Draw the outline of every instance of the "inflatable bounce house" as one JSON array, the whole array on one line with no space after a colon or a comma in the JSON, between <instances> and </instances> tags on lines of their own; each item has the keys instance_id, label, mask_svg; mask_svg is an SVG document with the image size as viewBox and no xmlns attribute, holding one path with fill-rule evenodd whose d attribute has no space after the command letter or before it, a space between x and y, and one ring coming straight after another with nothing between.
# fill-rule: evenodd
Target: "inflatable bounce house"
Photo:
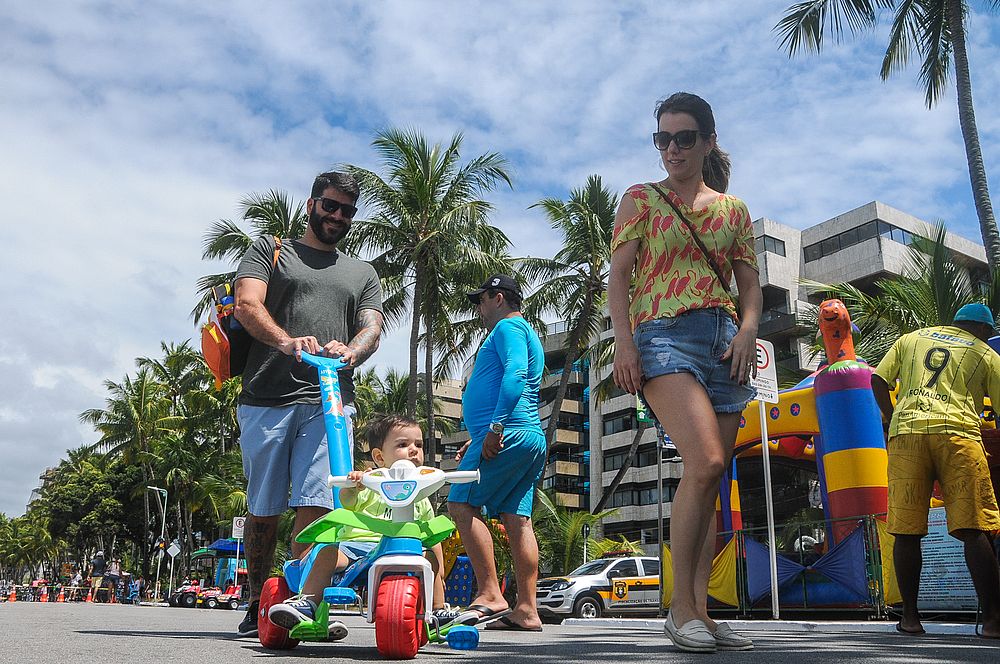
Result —
<instances>
[{"instance_id":1,"label":"inflatable bounce house","mask_svg":"<svg viewBox=\"0 0 1000 664\"><path fill-rule=\"evenodd\" d=\"M779 402L766 408L769 453L772 459L789 459L815 468L819 482L819 497L824 515L823 534L808 562L797 552L778 552L779 605L785 608L872 608L877 611L900 601L892 564L893 537L884 529L887 504L887 457L881 416L869 385L873 368L855 355L850 316L843 302L829 299L820 305L819 328L828 361L794 387L779 391ZM769 558L765 536L743 529L736 461L761 455L759 406L752 401L742 415L734 462L720 488L717 519L720 541L708 592L718 605L747 609L770 605ZM983 425L983 436L995 481L1000 478L1000 437L992 409L987 403ZM664 606L668 606L672 580L665 579ZM670 570L669 549L664 550L664 568ZM995 337L990 344L1000 353L1000 337Z\"/></svg>"}]
</instances>

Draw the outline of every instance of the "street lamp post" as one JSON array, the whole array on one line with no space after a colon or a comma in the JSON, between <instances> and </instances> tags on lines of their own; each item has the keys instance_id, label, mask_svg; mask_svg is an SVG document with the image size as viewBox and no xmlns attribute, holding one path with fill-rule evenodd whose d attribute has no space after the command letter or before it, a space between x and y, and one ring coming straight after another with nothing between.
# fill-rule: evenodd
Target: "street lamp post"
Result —
<instances>
[{"instance_id":1,"label":"street lamp post","mask_svg":"<svg viewBox=\"0 0 1000 664\"><path fill-rule=\"evenodd\" d=\"M161 493L163 497L161 531L160 541L165 543L165 521L167 509L167 501L168 493L166 489L153 486L147 486L146 489L156 491L158 496L158 504ZM159 596L159 586L160 568L163 555L161 551L157 561L157 565L156 580L154 588L154 602Z\"/></svg>"}]
</instances>

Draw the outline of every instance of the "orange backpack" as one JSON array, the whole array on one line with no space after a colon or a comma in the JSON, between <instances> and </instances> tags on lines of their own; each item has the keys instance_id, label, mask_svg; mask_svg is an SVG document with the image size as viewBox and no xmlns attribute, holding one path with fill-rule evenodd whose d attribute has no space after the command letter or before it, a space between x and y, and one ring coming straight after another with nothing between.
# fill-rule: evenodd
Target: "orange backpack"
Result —
<instances>
[{"instance_id":1,"label":"orange backpack","mask_svg":"<svg viewBox=\"0 0 1000 664\"><path fill-rule=\"evenodd\" d=\"M217 389L221 389L223 382L232 377L241 375L245 368L253 337L242 327L233 314L235 306L234 293L234 284L228 282L213 288L215 307L211 312L209 321L202 327L202 351L205 361L213 375ZM282 244L281 239L274 236L275 246L272 263L272 269L276 268Z\"/></svg>"}]
</instances>

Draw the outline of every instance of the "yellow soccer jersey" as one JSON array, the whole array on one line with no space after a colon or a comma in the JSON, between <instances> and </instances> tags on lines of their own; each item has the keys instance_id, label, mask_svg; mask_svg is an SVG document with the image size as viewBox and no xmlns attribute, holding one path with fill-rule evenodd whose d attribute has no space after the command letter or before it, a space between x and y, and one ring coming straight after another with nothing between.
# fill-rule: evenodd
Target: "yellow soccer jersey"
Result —
<instances>
[{"instance_id":1,"label":"yellow soccer jersey","mask_svg":"<svg viewBox=\"0 0 1000 664\"><path fill-rule=\"evenodd\" d=\"M970 333L954 326L941 326L921 329L900 337L885 356L875 372L892 388L898 376L900 385L889 435L910 434L947 434L980 440L980 416L985 395L990 396L993 403L1000 403L1000 356L985 343Z\"/></svg>"}]
</instances>

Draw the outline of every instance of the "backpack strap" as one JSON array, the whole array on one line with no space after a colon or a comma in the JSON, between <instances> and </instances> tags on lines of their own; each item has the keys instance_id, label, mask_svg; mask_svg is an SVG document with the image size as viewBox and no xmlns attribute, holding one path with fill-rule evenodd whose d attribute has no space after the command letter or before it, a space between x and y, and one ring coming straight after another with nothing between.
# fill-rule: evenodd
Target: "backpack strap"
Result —
<instances>
[{"instance_id":1,"label":"backpack strap","mask_svg":"<svg viewBox=\"0 0 1000 664\"><path fill-rule=\"evenodd\" d=\"M275 247L273 255L272 266L272 271L277 265L282 245L282 241L280 237L276 236L272 236L275 242Z\"/></svg>"}]
</instances>

